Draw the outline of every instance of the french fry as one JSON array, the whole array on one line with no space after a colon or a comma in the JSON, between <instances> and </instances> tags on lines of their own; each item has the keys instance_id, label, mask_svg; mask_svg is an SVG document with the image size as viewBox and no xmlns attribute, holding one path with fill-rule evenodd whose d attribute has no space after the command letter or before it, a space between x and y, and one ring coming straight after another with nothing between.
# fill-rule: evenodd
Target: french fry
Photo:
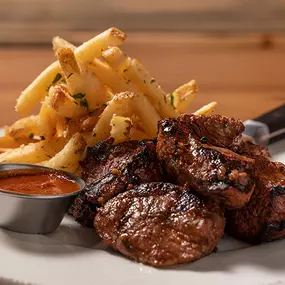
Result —
<instances>
[{"instance_id":1,"label":"french fry","mask_svg":"<svg viewBox=\"0 0 285 285\"><path fill-rule=\"evenodd\" d=\"M150 138L153 138L157 136L158 126L157 128L158 122L161 119L155 108L153 106L144 95L140 93L141 94L136 94L135 98L133 101L135 112L140 118L143 124L145 132L149 135Z\"/></svg>"},{"instance_id":2,"label":"french fry","mask_svg":"<svg viewBox=\"0 0 285 285\"><path fill-rule=\"evenodd\" d=\"M84 139L81 134L77 133L73 135L73 136L60 152L59 152L53 157L50 160L39 163L41 165L53 168L72 172L76 172L79 167L79 161L83 159L85 151L86 143Z\"/></svg>"},{"instance_id":3,"label":"french fry","mask_svg":"<svg viewBox=\"0 0 285 285\"><path fill-rule=\"evenodd\" d=\"M12 151L14 149L12 148L0 148L0 154L3 153L4 153L8 151Z\"/></svg>"},{"instance_id":4,"label":"french fry","mask_svg":"<svg viewBox=\"0 0 285 285\"><path fill-rule=\"evenodd\" d=\"M80 68L75 57L74 51L69 48L59 48L56 53L56 55L57 57L62 70L66 78L66 81L69 82L69 77L70 77L75 74L76 74L80 75Z\"/></svg>"},{"instance_id":5,"label":"french fry","mask_svg":"<svg viewBox=\"0 0 285 285\"><path fill-rule=\"evenodd\" d=\"M38 135L38 122L39 118L38 114L37 116L31 115L33 116L26 117L21 119L17 121L12 125L5 130L7 134L15 139L23 139L32 138L37 135Z\"/></svg>"},{"instance_id":6,"label":"french fry","mask_svg":"<svg viewBox=\"0 0 285 285\"><path fill-rule=\"evenodd\" d=\"M166 94L161 87L156 81L148 72L139 61L135 59L131 59L130 65L124 73L125 77L137 87L140 91L146 95L150 102L155 108L159 114L162 118L169 117L175 117L178 115L175 111L172 105L168 104L166 98ZM130 91L132 90L127 89Z\"/></svg>"},{"instance_id":7,"label":"french fry","mask_svg":"<svg viewBox=\"0 0 285 285\"><path fill-rule=\"evenodd\" d=\"M130 63L130 60L126 55L120 48L116 47L111 47L111 48L107 50L102 53L102 56L105 60L111 67L123 70L123 71L127 69Z\"/></svg>"},{"instance_id":8,"label":"french fry","mask_svg":"<svg viewBox=\"0 0 285 285\"><path fill-rule=\"evenodd\" d=\"M57 114L56 119L56 137L66 137L67 125L67 120L66 118L61 116Z\"/></svg>"},{"instance_id":9,"label":"french fry","mask_svg":"<svg viewBox=\"0 0 285 285\"><path fill-rule=\"evenodd\" d=\"M130 133L132 126L132 122L130 118L126 117L118 116L114 114L110 122L111 130L110 134L114 139L114 144L117 144L121 142L128 141L130 140Z\"/></svg>"},{"instance_id":10,"label":"french fry","mask_svg":"<svg viewBox=\"0 0 285 285\"><path fill-rule=\"evenodd\" d=\"M129 91L138 93L138 91L143 92L154 106L162 118L163 117L175 117L178 115L175 111L172 105L167 103L166 97L166 93L162 89L160 85L158 85L156 81L148 72L138 60L129 58L125 55L119 47L113 47L102 53L102 56L108 63L111 67L111 69L117 69L117 77L122 77L125 82L129 83L130 87L125 87L118 90L114 89L116 92ZM102 62L95 62L97 66L102 66ZM104 83L109 85L109 80ZM100 73L98 69L98 77ZM103 79L100 80L104 81Z\"/></svg>"},{"instance_id":11,"label":"french fry","mask_svg":"<svg viewBox=\"0 0 285 285\"><path fill-rule=\"evenodd\" d=\"M0 147L3 148L15 148L19 147L22 143L22 139L20 142L16 140L12 137L6 134L5 136L1 137L0 138Z\"/></svg>"},{"instance_id":12,"label":"french fry","mask_svg":"<svg viewBox=\"0 0 285 285\"><path fill-rule=\"evenodd\" d=\"M124 117L129 117L133 114L137 114L140 118L144 127L145 131L150 138L156 137L157 133L157 123L160 119L160 117L157 113L155 109L143 94L137 94L130 92L123 92L116 95L109 103L101 115L93 131L94 139L90 141L93 145L99 141L103 140L110 136L111 127L109 126L111 119L112 121L113 114Z\"/></svg>"},{"instance_id":13,"label":"french fry","mask_svg":"<svg viewBox=\"0 0 285 285\"><path fill-rule=\"evenodd\" d=\"M58 62L55 62L49 66L22 92L17 101L16 107L16 111L20 113L22 116L26 116L30 114L33 109L43 100L46 95L46 91L50 86L56 77L61 70ZM124 33L119 30L115 28L111 28L98 35L92 39L84 43L75 50L75 57L84 62L88 62L101 55L102 52L111 46L116 46L121 45L124 41L126 37Z\"/></svg>"},{"instance_id":14,"label":"french fry","mask_svg":"<svg viewBox=\"0 0 285 285\"><path fill-rule=\"evenodd\" d=\"M116 94L113 99L109 102L107 106L102 113L94 129L93 130L93 139L88 142L88 146L90 141L91 145L93 145L99 141L103 140L110 136L111 127L110 125L110 121L111 121L114 114L124 117L128 117L131 115L132 109L132 101L135 97L136 96L132 93L125 92L125 93Z\"/></svg>"},{"instance_id":15,"label":"french fry","mask_svg":"<svg viewBox=\"0 0 285 285\"><path fill-rule=\"evenodd\" d=\"M137 92L138 92L138 89L126 78L119 72L111 67L105 63L97 59L94 60L94 61L88 64L87 63L87 68L95 73L99 80L112 89L112 91L117 93L126 91Z\"/></svg>"},{"instance_id":16,"label":"french fry","mask_svg":"<svg viewBox=\"0 0 285 285\"><path fill-rule=\"evenodd\" d=\"M61 85L56 85L58 86L54 86L50 87L49 92L49 96L46 97L46 104L54 110L59 115L67 118L71 118L81 116L87 114L88 114L89 110L88 109L88 105L82 105L82 97L74 98L70 96L65 87Z\"/></svg>"},{"instance_id":17,"label":"french fry","mask_svg":"<svg viewBox=\"0 0 285 285\"><path fill-rule=\"evenodd\" d=\"M54 37L52 41L53 49L55 53L61 48L68 48L74 51L76 48L76 46L75 46L69 42L62 38L58 36Z\"/></svg>"},{"instance_id":18,"label":"french fry","mask_svg":"<svg viewBox=\"0 0 285 285\"><path fill-rule=\"evenodd\" d=\"M105 95L107 99L107 102L111 100L112 100L115 95L111 89L112 88L110 88L107 86L105 86Z\"/></svg>"},{"instance_id":19,"label":"french fry","mask_svg":"<svg viewBox=\"0 0 285 285\"><path fill-rule=\"evenodd\" d=\"M81 100L80 102L84 101L88 106L89 111L92 111L101 106L107 102L107 96L104 85L99 81L95 74L88 69L86 65L82 63L80 64L78 63L72 50L65 48L60 48L56 54L64 74L67 83L68 89L69 94L74 97L82 96Z\"/></svg>"},{"instance_id":20,"label":"french fry","mask_svg":"<svg viewBox=\"0 0 285 285\"><path fill-rule=\"evenodd\" d=\"M83 137L87 145L88 146L92 146L96 144L96 142L94 142L93 132L83 132L85 133L81 133L81 134Z\"/></svg>"},{"instance_id":21,"label":"french fry","mask_svg":"<svg viewBox=\"0 0 285 285\"><path fill-rule=\"evenodd\" d=\"M132 127L134 128L131 128L130 132L130 136L131 140L136 140L148 139L152 138L143 131L139 129Z\"/></svg>"},{"instance_id":22,"label":"french fry","mask_svg":"<svg viewBox=\"0 0 285 285\"><path fill-rule=\"evenodd\" d=\"M212 102L208 104L197 110L194 114L195 115L210 115L214 110L217 104L217 102Z\"/></svg>"},{"instance_id":23,"label":"french fry","mask_svg":"<svg viewBox=\"0 0 285 285\"><path fill-rule=\"evenodd\" d=\"M56 123L57 115L54 109L51 108L47 103L48 102L43 102L40 110L38 122L38 126L39 134L40 136L45 138L46 139L50 139L55 135L56 131Z\"/></svg>"},{"instance_id":24,"label":"french fry","mask_svg":"<svg viewBox=\"0 0 285 285\"><path fill-rule=\"evenodd\" d=\"M86 133L92 132L95 126L98 121L100 116L104 109L102 108L100 108L95 114L93 111L93 114L80 117L69 120L67 124L66 125L66 133L67 137L69 137L78 132L81 133Z\"/></svg>"},{"instance_id":25,"label":"french fry","mask_svg":"<svg viewBox=\"0 0 285 285\"><path fill-rule=\"evenodd\" d=\"M144 131L144 128L143 123L139 116L137 114L133 114L130 118L131 118L133 124L133 128L135 128L139 130Z\"/></svg>"},{"instance_id":26,"label":"french fry","mask_svg":"<svg viewBox=\"0 0 285 285\"><path fill-rule=\"evenodd\" d=\"M59 138L58 139L54 139L50 141L46 140L35 143L31 143L27 145L23 145L18 148L4 152L4 153L0 154L0 163L37 163L48 159L54 156L58 152L62 149L66 141Z\"/></svg>"},{"instance_id":27,"label":"french fry","mask_svg":"<svg viewBox=\"0 0 285 285\"><path fill-rule=\"evenodd\" d=\"M195 96L197 91L197 87L196 82L195 80L191 80L191 81L179 87L171 94L170 95L170 102L180 114L184 113L189 111L189 107Z\"/></svg>"}]
</instances>

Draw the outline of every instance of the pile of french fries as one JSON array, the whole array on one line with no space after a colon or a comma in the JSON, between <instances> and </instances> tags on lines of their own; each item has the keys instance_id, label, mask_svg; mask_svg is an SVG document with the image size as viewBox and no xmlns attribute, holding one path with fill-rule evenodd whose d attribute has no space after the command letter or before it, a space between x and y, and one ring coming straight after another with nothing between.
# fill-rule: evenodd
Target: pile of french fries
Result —
<instances>
[{"instance_id":1,"label":"pile of french fries","mask_svg":"<svg viewBox=\"0 0 285 285\"><path fill-rule=\"evenodd\" d=\"M16 111L23 117L12 125L5 128L5 136L0 138L0 163L32 163L64 170L79 174L79 163L84 157L86 146L91 146L111 136L114 138L114 144L134 139L154 138L157 134L157 121L167 117L175 117L188 111L190 105L195 96L197 89L195 81L193 80L179 87L172 94L167 94L139 61L126 55L120 48L127 36L116 28L110 28L78 47L59 37L53 38L53 47L57 60L43 71L22 93L17 101ZM217 104L213 102L199 109L196 114L209 114ZM39 114L31 115L34 109L41 104Z\"/></svg>"}]
</instances>

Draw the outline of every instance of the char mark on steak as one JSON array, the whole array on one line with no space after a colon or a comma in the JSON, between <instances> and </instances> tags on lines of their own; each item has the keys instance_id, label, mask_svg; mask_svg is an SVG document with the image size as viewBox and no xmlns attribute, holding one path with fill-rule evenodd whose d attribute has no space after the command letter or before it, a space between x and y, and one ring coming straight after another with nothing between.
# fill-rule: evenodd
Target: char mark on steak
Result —
<instances>
[{"instance_id":1,"label":"char mark on steak","mask_svg":"<svg viewBox=\"0 0 285 285\"><path fill-rule=\"evenodd\" d=\"M159 158L168 174L181 186L187 185L193 188L200 194L207 197L211 197L220 201L228 208L239 208L245 205L249 200L254 188L254 183L252 177L252 169L254 164L254 160L245 156L240 155L228 149L241 134L244 129L243 125L240 121L217 115L207 116L183 115L176 118L165 119L159 122L159 129L157 147L157 153Z\"/></svg>"},{"instance_id":2,"label":"char mark on steak","mask_svg":"<svg viewBox=\"0 0 285 285\"><path fill-rule=\"evenodd\" d=\"M225 221L223 211L214 201L206 200L202 200L189 191L179 186L168 183L148 183L137 186L133 189L118 195L106 203L104 207L99 209L94 222L95 229L104 242L128 257L142 263L158 267L166 266L183 263L189 263L211 253L216 247L220 239L223 235Z\"/></svg>"},{"instance_id":3,"label":"char mark on steak","mask_svg":"<svg viewBox=\"0 0 285 285\"><path fill-rule=\"evenodd\" d=\"M271 162L269 153L265 148L246 141L242 141L233 146L240 154L243 154L255 159L255 164L253 173L256 186L249 203L243 208L227 212L227 231L231 234L236 237L252 243L257 243L266 242L285 237L285 166L281 163Z\"/></svg>"},{"instance_id":4,"label":"char mark on steak","mask_svg":"<svg viewBox=\"0 0 285 285\"><path fill-rule=\"evenodd\" d=\"M156 152L156 142L151 140L136 141L124 142L113 146L113 139L108 139L99 143L93 147L88 147L86 158L82 163L83 177L86 183L86 190L77 196L71 208L72 214L77 221L86 226L93 227L94 219L97 207L101 207L110 199L118 194L130 189L136 185L143 183L159 181L163 181L162 170L160 163L157 159Z\"/></svg>"}]
</instances>

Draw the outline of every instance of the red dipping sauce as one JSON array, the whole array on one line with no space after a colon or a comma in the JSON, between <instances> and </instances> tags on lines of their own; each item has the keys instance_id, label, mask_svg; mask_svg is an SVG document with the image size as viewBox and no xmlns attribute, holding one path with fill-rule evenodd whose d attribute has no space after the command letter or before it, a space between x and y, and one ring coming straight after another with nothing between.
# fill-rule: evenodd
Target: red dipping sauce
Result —
<instances>
[{"instance_id":1,"label":"red dipping sauce","mask_svg":"<svg viewBox=\"0 0 285 285\"><path fill-rule=\"evenodd\" d=\"M18 173L11 173L5 176L0 177L0 190L22 194L35 195L59 195L66 194L78 191L81 187L79 185L68 177L63 175L60 175L55 172L41 172L37 173L29 171L30 172L24 173L22 171Z\"/></svg>"}]
</instances>

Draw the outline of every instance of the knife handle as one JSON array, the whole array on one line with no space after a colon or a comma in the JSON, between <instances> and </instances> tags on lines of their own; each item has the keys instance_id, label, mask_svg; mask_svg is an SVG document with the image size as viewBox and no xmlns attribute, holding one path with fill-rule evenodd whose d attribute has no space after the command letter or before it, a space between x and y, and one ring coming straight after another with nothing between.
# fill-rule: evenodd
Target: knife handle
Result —
<instances>
[{"instance_id":1,"label":"knife handle","mask_svg":"<svg viewBox=\"0 0 285 285\"><path fill-rule=\"evenodd\" d=\"M264 124L267 125L269 132L269 136L268 143L270 144L285 138L285 104L282 105L254 119L254 121L256 121Z\"/></svg>"}]
</instances>

